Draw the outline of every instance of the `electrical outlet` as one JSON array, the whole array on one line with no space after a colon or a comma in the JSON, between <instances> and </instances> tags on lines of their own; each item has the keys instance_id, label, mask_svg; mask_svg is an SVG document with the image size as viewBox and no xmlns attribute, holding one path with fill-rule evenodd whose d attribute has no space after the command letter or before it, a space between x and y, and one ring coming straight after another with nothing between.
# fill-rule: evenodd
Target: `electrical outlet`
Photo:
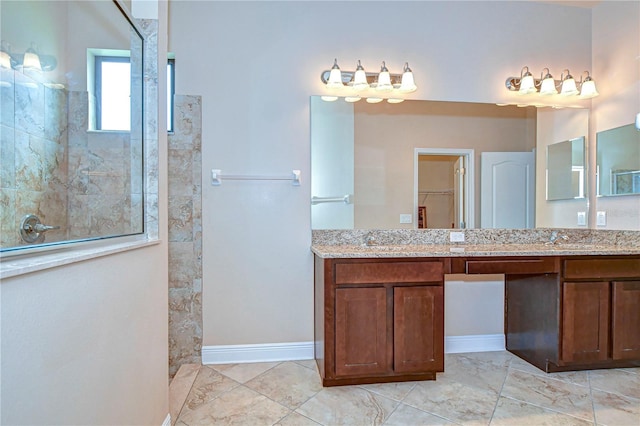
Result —
<instances>
[{"instance_id":1,"label":"electrical outlet","mask_svg":"<svg viewBox=\"0 0 640 426\"><path fill-rule=\"evenodd\" d=\"M597 211L596 220L596 225L599 226L606 226L606 212L604 211Z\"/></svg>"},{"instance_id":2,"label":"electrical outlet","mask_svg":"<svg viewBox=\"0 0 640 426\"><path fill-rule=\"evenodd\" d=\"M403 224L411 224L412 222L412 215L410 214L400 214L400 223Z\"/></svg>"},{"instance_id":3,"label":"electrical outlet","mask_svg":"<svg viewBox=\"0 0 640 426\"><path fill-rule=\"evenodd\" d=\"M582 211L578 211L580 212L577 212L577 225L580 226L586 226L586 212Z\"/></svg>"},{"instance_id":4,"label":"electrical outlet","mask_svg":"<svg viewBox=\"0 0 640 426\"><path fill-rule=\"evenodd\" d=\"M465 237L464 232L450 232L450 242L463 242L465 241Z\"/></svg>"}]
</instances>

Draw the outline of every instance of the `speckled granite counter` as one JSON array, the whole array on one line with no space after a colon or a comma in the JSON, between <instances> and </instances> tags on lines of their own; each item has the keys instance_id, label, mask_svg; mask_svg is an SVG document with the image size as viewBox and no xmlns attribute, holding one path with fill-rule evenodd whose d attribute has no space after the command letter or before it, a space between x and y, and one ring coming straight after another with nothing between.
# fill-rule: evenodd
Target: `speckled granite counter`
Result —
<instances>
[{"instance_id":1,"label":"speckled granite counter","mask_svg":"<svg viewBox=\"0 0 640 426\"><path fill-rule=\"evenodd\" d=\"M448 244L450 230L323 230L313 231L312 252L322 258L354 258L419 257L518 256L614 255L627 255L640 254L640 231L618 231L563 229L503 230L478 229L464 231L466 243ZM553 230L562 236L567 236L567 240L562 239L554 245L546 242ZM368 246L363 243L370 238L375 244Z\"/></svg>"}]
</instances>

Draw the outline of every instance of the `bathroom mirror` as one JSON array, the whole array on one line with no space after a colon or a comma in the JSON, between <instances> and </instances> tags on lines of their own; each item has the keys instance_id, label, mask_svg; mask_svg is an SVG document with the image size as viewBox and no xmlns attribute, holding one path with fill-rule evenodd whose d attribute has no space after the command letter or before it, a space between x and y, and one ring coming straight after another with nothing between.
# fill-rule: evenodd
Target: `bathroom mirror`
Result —
<instances>
[{"instance_id":1,"label":"bathroom mirror","mask_svg":"<svg viewBox=\"0 0 640 426\"><path fill-rule=\"evenodd\" d=\"M597 196L616 196L640 194L640 133L633 124L624 126L600 132L596 134L597 152L596 169L597 179Z\"/></svg>"},{"instance_id":2,"label":"bathroom mirror","mask_svg":"<svg viewBox=\"0 0 640 426\"><path fill-rule=\"evenodd\" d=\"M0 3L2 51L0 67L1 118L0 129L1 156L0 195L1 208L0 251L5 255L34 248L143 233L143 225L143 36L122 3L114 1L4 1ZM118 114L115 125L111 119L114 112Z\"/></svg>"},{"instance_id":3,"label":"bathroom mirror","mask_svg":"<svg viewBox=\"0 0 640 426\"><path fill-rule=\"evenodd\" d=\"M580 137L574 139L555 143L547 146L546 165L546 200L564 200L585 198L586 196L585 147L585 137Z\"/></svg>"},{"instance_id":4,"label":"bathroom mirror","mask_svg":"<svg viewBox=\"0 0 640 426\"><path fill-rule=\"evenodd\" d=\"M588 212L587 198L570 201L546 201L544 175L546 145L588 133L588 110L503 106L479 103L408 100L398 104L381 103L371 104L362 101L351 104L341 99L334 102L325 102L318 96L311 96L311 215L312 229L415 229L426 219L428 228L434 213L430 216L429 203L444 200L449 205L456 205L456 189L443 186L425 186L430 190L436 187L438 194L424 196L415 184L418 178L414 165L416 151L423 148L434 152L471 151L473 170L468 166L470 184L461 193L470 195L467 207L471 210L467 228L481 227L482 199L486 193L481 188L482 175L481 158L491 154L513 154L534 153L535 182L529 192L536 199L531 202L535 208L533 227L585 227L576 220L576 212ZM455 217L445 222L458 226Z\"/></svg>"}]
</instances>

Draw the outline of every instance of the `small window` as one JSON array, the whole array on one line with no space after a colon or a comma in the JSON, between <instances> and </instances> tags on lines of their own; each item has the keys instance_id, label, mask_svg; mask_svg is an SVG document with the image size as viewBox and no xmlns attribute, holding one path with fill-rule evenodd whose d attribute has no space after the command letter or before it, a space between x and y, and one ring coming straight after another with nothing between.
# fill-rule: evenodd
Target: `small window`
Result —
<instances>
[{"instance_id":1,"label":"small window","mask_svg":"<svg viewBox=\"0 0 640 426\"><path fill-rule=\"evenodd\" d=\"M109 130L130 131L130 109L131 105L130 96L131 87L130 80L130 57L119 57L95 56L95 70L96 74L95 78L96 110L96 130Z\"/></svg>"},{"instance_id":2,"label":"small window","mask_svg":"<svg viewBox=\"0 0 640 426\"><path fill-rule=\"evenodd\" d=\"M96 130L107 130L130 131L130 58L125 56L99 56L95 55L95 86L96 108ZM174 113L173 102L175 91L175 59L169 59L167 65L167 132L173 132Z\"/></svg>"}]
</instances>

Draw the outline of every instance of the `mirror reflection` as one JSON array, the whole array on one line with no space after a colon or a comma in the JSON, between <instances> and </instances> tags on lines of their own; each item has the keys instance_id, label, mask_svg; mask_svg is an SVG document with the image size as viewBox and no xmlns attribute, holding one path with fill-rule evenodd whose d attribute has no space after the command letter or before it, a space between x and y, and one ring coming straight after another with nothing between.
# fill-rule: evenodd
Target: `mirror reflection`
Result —
<instances>
[{"instance_id":1,"label":"mirror reflection","mask_svg":"<svg viewBox=\"0 0 640 426\"><path fill-rule=\"evenodd\" d=\"M597 196L614 196L640 194L640 132L631 124L597 133Z\"/></svg>"},{"instance_id":2,"label":"mirror reflection","mask_svg":"<svg viewBox=\"0 0 640 426\"><path fill-rule=\"evenodd\" d=\"M546 188L547 200L563 200L585 198L586 179L585 166L585 138L581 137L553 144L547 146L547 157L546 155L547 166L546 170L547 176Z\"/></svg>"},{"instance_id":3,"label":"mirror reflection","mask_svg":"<svg viewBox=\"0 0 640 426\"><path fill-rule=\"evenodd\" d=\"M534 175L535 163L532 152L536 146L536 108L470 103L410 100L397 104L359 102L352 105L343 101L325 102L315 95L311 100L311 145L312 229L382 229L430 227L430 222L440 227L471 228L480 225L480 214L484 192L480 194L480 185L483 178L480 165L485 153L503 153L507 156L526 153L534 162L526 167ZM458 157L445 168L453 174L446 178L441 173L431 181L425 181L426 172L418 170L419 156L424 154ZM531 208L521 207L516 210L530 216L520 222L533 224ZM525 194L531 207L535 202L535 190L533 186ZM466 171L466 179L454 179L455 169ZM462 155L468 162L464 167L454 165ZM535 180L532 175L518 180L533 185ZM519 159L507 158L507 162L520 163ZM491 167L488 173L484 180L491 179ZM494 227L512 227L496 223ZM510 206L499 209L515 208L512 201ZM432 164L432 170L439 168Z\"/></svg>"}]
</instances>

